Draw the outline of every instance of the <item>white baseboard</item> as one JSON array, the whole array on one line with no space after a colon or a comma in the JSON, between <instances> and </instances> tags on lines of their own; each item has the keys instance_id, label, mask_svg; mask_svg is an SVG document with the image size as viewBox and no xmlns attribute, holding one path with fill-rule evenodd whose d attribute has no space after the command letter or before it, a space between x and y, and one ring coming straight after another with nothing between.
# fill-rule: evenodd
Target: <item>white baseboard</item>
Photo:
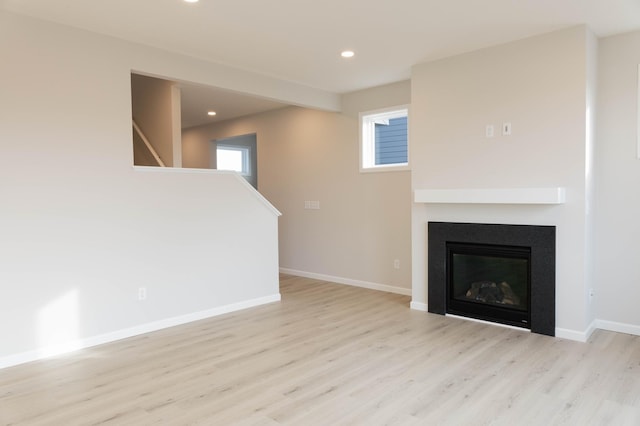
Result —
<instances>
[{"instance_id":1,"label":"white baseboard","mask_svg":"<svg viewBox=\"0 0 640 426\"><path fill-rule=\"evenodd\" d=\"M426 312L428 312L428 305L424 303L421 302L411 301L410 306L411 309L414 310Z\"/></svg>"},{"instance_id":2,"label":"white baseboard","mask_svg":"<svg viewBox=\"0 0 640 426\"><path fill-rule=\"evenodd\" d=\"M585 333L586 340L585 341L589 339L593 333L598 327L597 326L597 320L594 320L588 327Z\"/></svg>"},{"instance_id":3,"label":"white baseboard","mask_svg":"<svg viewBox=\"0 0 640 426\"><path fill-rule=\"evenodd\" d=\"M404 295L411 296L411 289L404 288L375 283L339 277L328 275L302 271L286 268L280 268L280 272L285 274L326 281L335 283L370 289Z\"/></svg>"},{"instance_id":4,"label":"white baseboard","mask_svg":"<svg viewBox=\"0 0 640 426\"><path fill-rule=\"evenodd\" d=\"M586 330L582 331L560 328L555 328L555 337L582 342L586 342L597 327L597 321L593 321L587 328Z\"/></svg>"},{"instance_id":5,"label":"white baseboard","mask_svg":"<svg viewBox=\"0 0 640 426\"><path fill-rule=\"evenodd\" d=\"M599 329L640 336L640 326L610 321L602 320L596 320L596 327Z\"/></svg>"},{"instance_id":6,"label":"white baseboard","mask_svg":"<svg viewBox=\"0 0 640 426\"><path fill-rule=\"evenodd\" d=\"M78 350L87 348L163 329L225 314L249 308L280 301L282 295L278 294L257 298L184 315L143 324L129 328L73 341L60 346L52 347L46 347L18 354L7 356L0 358L0 369L68 353Z\"/></svg>"},{"instance_id":7,"label":"white baseboard","mask_svg":"<svg viewBox=\"0 0 640 426\"><path fill-rule=\"evenodd\" d=\"M594 331L598 329L627 334L640 336L640 326L604 320L594 320L585 331L581 332L579 331L557 328L556 329L556 337L568 339L583 342L587 341Z\"/></svg>"}]
</instances>

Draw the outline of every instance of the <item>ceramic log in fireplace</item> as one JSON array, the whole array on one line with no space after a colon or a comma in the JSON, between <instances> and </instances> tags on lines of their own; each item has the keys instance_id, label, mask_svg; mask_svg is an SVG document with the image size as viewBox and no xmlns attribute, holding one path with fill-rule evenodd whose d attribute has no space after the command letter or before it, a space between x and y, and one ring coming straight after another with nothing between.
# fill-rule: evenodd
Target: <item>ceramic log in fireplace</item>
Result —
<instances>
[{"instance_id":1,"label":"ceramic log in fireplace","mask_svg":"<svg viewBox=\"0 0 640 426\"><path fill-rule=\"evenodd\" d=\"M428 312L442 314L452 314L527 328L534 332L553 336L555 332L555 227L547 226L428 222Z\"/></svg>"}]
</instances>

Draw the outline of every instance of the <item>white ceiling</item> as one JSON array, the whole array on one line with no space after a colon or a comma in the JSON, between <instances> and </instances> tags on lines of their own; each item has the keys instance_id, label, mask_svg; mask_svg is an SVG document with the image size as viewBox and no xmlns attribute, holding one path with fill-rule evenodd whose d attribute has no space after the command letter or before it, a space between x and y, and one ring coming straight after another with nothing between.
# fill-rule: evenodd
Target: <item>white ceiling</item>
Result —
<instances>
[{"instance_id":1,"label":"white ceiling","mask_svg":"<svg viewBox=\"0 0 640 426\"><path fill-rule=\"evenodd\" d=\"M299 0L201 0L193 5L180 0L116 0L98 1L76 0L2 0L3 7L12 11L89 30L251 71L334 93L343 93L410 78L411 67L416 64L515 40L580 24L586 24L600 37L640 29L640 0ZM353 59L345 60L338 55L343 49L352 49L357 53Z\"/></svg>"}]
</instances>

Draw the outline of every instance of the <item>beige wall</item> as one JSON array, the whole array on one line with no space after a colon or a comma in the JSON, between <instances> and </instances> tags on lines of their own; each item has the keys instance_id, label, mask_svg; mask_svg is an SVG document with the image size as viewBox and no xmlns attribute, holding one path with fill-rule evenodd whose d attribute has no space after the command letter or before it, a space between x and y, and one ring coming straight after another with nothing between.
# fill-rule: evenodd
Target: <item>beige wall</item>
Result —
<instances>
[{"instance_id":1,"label":"beige wall","mask_svg":"<svg viewBox=\"0 0 640 426\"><path fill-rule=\"evenodd\" d=\"M566 187L567 203L559 206L437 205L415 204L413 208L413 300L418 304L427 303L426 250L426 222L435 221L553 225L557 226L557 267L556 310L558 334L577 339L585 337L592 318L587 302L587 262L586 195L588 54L589 32L582 26L416 66L412 72L411 155L413 189L470 188L515 188ZM502 122L512 122L512 136L506 137L497 132L494 138L485 138L485 126L493 123L498 131Z\"/></svg>"},{"instance_id":2,"label":"beige wall","mask_svg":"<svg viewBox=\"0 0 640 426\"><path fill-rule=\"evenodd\" d=\"M411 99L411 84L410 80L403 81L349 93L342 96L342 113L352 117L358 118L359 113L384 108L409 104Z\"/></svg>"},{"instance_id":3,"label":"beige wall","mask_svg":"<svg viewBox=\"0 0 640 426\"><path fill-rule=\"evenodd\" d=\"M167 167L178 166L174 164L173 142L174 126L174 106L173 102L174 90L173 83L169 81L136 74L131 74L131 104L133 118L157 153ZM179 98L177 105L180 105Z\"/></svg>"},{"instance_id":4,"label":"beige wall","mask_svg":"<svg viewBox=\"0 0 640 426\"><path fill-rule=\"evenodd\" d=\"M601 327L640 334L640 271L638 267L640 228L640 162L637 149L638 115L638 65L640 61L640 31L628 34L600 39L599 63L598 128L596 164L596 199L595 214L596 218L595 275L597 317L601 320Z\"/></svg>"},{"instance_id":5,"label":"beige wall","mask_svg":"<svg viewBox=\"0 0 640 426\"><path fill-rule=\"evenodd\" d=\"M183 155L185 166L208 167L209 140L256 132L258 147L259 191L282 212L279 229L280 267L296 272L333 277L345 282L380 288L387 286L392 290L407 293L411 287L410 269L410 172L359 173L359 153L358 116L291 107L262 114L212 125L189 129L183 135ZM409 86L406 82L396 86L366 93L359 92L344 96L352 111L391 106L382 94L393 92L392 102L409 103ZM320 210L304 210L304 201L320 201ZM393 259L400 259L400 270L393 269Z\"/></svg>"}]
</instances>

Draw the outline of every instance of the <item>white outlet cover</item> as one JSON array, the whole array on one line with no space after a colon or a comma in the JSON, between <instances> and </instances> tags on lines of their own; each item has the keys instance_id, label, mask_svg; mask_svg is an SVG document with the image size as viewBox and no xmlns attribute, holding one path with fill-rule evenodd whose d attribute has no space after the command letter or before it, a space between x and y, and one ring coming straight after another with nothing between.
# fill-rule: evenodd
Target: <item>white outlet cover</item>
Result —
<instances>
[{"instance_id":1,"label":"white outlet cover","mask_svg":"<svg viewBox=\"0 0 640 426\"><path fill-rule=\"evenodd\" d=\"M486 127L485 134L487 138L490 138L494 136L494 126L492 125L487 125Z\"/></svg>"}]
</instances>

